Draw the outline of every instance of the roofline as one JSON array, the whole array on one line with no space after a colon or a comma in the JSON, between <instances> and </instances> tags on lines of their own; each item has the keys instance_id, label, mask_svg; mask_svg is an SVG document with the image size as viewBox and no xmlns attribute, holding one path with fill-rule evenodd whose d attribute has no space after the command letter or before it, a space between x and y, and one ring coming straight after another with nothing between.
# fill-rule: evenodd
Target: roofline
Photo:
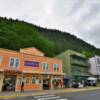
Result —
<instances>
[{"instance_id":1,"label":"roofline","mask_svg":"<svg viewBox=\"0 0 100 100\"><path fill-rule=\"evenodd\" d=\"M34 47L29 47L30 49L33 48L37 49L38 51L44 54L44 52L43 52L38 49ZM28 47L24 48L20 48L20 50L22 49L25 50L23 49L28 49Z\"/></svg>"},{"instance_id":2,"label":"roofline","mask_svg":"<svg viewBox=\"0 0 100 100\"><path fill-rule=\"evenodd\" d=\"M56 57L65 53L69 53L71 50L73 53L77 53L75 55L85 58L87 57L83 54L74 50L68 49L67 50L57 55ZM77 55L78 54L80 55Z\"/></svg>"},{"instance_id":3,"label":"roofline","mask_svg":"<svg viewBox=\"0 0 100 100\"><path fill-rule=\"evenodd\" d=\"M53 60L59 61L62 62L61 60L49 57L43 56L34 55L30 54L24 53L18 51L6 49L4 48L0 48L0 50L4 50L10 52L18 53L21 54L28 55L36 57L47 58Z\"/></svg>"}]
</instances>

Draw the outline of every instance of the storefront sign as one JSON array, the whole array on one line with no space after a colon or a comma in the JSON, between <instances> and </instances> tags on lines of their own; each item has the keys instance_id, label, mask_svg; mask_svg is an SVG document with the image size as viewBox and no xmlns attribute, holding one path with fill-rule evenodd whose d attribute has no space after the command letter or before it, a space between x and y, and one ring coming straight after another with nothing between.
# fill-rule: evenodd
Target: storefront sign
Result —
<instances>
[{"instance_id":1,"label":"storefront sign","mask_svg":"<svg viewBox=\"0 0 100 100\"><path fill-rule=\"evenodd\" d=\"M43 75L43 78L50 78L50 76L48 75Z\"/></svg>"},{"instance_id":2,"label":"storefront sign","mask_svg":"<svg viewBox=\"0 0 100 100\"><path fill-rule=\"evenodd\" d=\"M39 67L39 62L33 61L25 61L24 64L24 66L30 66L35 67Z\"/></svg>"},{"instance_id":3,"label":"storefront sign","mask_svg":"<svg viewBox=\"0 0 100 100\"><path fill-rule=\"evenodd\" d=\"M20 74L22 73L22 72L18 70L11 70L7 69L3 71L6 73L17 74L15 73Z\"/></svg>"}]
</instances>

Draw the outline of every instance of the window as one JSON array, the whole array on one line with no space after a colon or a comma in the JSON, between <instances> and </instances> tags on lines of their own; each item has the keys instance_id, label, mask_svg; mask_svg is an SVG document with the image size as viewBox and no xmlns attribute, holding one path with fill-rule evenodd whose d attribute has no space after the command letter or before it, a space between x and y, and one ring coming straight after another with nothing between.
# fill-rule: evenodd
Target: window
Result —
<instances>
[{"instance_id":1,"label":"window","mask_svg":"<svg viewBox=\"0 0 100 100\"><path fill-rule=\"evenodd\" d=\"M15 67L18 67L19 65L19 59L17 58L15 62Z\"/></svg>"},{"instance_id":2,"label":"window","mask_svg":"<svg viewBox=\"0 0 100 100\"><path fill-rule=\"evenodd\" d=\"M59 65L58 64L54 64L54 71L58 71L59 69Z\"/></svg>"},{"instance_id":3,"label":"window","mask_svg":"<svg viewBox=\"0 0 100 100\"><path fill-rule=\"evenodd\" d=\"M10 62L9 67L16 68L19 66L19 59L17 58L10 58Z\"/></svg>"},{"instance_id":4,"label":"window","mask_svg":"<svg viewBox=\"0 0 100 100\"><path fill-rule=\"evenodd\" d=\"M35 81L37 80L33 78L32 81L33 84L37 83Z\"/></svg>"},{"instance_id":5,"label":"window","mask_svg":"<svg viewBox=\"0 0 100 100\"><path fill-rule=\"evenodd\" d=\"M1 55L0 58L0 65L1 65L3 57Z\"/></svg>"},{"instance_id":6,"label":"window","mask_svg":"<svg viewBox=\"0 0 100 100\"><path fill-rule=\"evenodd\" d=\"M26 78L26 84L29 84L29 78Z\"/></svg>"},{"instance_id":7,"label":"window","mask_svg":"<svg viewBox=\"0 0 100 100\"><path fill-rule=\"evenodd\" d=\"M10 67L13 67L14 65L14 58L11 58L10 61Z\"/></svg>"},{"instance_id":8,"label":"window","mask_svg":"<svg viewBox=\"0 0 100 100\"><path fill-rule=\"evenodd\" d=\"M49 64L47 62L42 64L43 68L43 70L49 70Z\"/></svg>"},{"instance_id":9,"label":"window","mask_svg":"<svg viewBox=\"0 0 100 100\"><path fill-rule=\"evenodd\" d=\"M18 79L18 83L17 84L21 85L23 79L21 78L23 77L19 77Z\"/></svg>"}]
</instances>

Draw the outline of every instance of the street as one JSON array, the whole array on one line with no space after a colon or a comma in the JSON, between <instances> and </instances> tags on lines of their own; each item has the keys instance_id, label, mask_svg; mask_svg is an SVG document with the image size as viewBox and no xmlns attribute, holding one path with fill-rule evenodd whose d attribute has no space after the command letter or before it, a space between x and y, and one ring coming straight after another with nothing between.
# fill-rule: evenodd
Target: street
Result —
<instances>
[{"instance_id":1,"label":"street","mask_svg":"<svg viewBox=\"0 0 100 100\"><path fill-rule=\"evenodd\" d=\"M73 93L61 93L54 95L56 94L50 94L39 96L24 97L20 98L12 99L5 99L8 100L100 100L100 90L94 90L92 91L79 92ZM0 100L4 100L2 99L0 99Z\"/></svg>"}]
</instances>

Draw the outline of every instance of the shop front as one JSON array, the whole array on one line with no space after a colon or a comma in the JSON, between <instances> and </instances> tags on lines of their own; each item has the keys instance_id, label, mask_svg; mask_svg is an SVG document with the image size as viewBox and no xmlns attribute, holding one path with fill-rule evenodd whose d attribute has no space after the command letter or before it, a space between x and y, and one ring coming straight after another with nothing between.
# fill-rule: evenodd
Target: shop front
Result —
<instances>
[{"instance_id":1,"label":"shop front","mask_svg":"<svg viewBox=\"0 0 100 100\"><path fill-rule=\"evenodd\" d=\"M54 89L61 88L63 88L63 77L61 76L54 75L53 78L52 82L53 86Z\"/></svg>"},{"instance_id":2,"label":"shop front","mask_svg":"<svg viewBox=\"0 0 100 100\"><path fill-rule=\"evenodd\" d=\"M0 55L2 58L0 73L0 91L21 91L22 87L22 82L23 84L23 89L26 91L39 90L48 89L61 88L62 86L62 81L61 81L63 76L62 65L62 61L54 58L45 57L43 53L35 48L31 47L33 48L20 49L22 50L20 52L12 51L13 50L0 49Z\"/></svg>"},{"instance_id":3,"label":"shop front","mask_svg":"<svg viewBox=\"0 0 100 100\"><path fill-rule=\"evenodd\" d=\"M3 75L4 79L3 77L2 91L16 91L16 85L17 77L20 73L21 75L21 71L15 70L10 70L6 69L8 70L4 70Z\"/></svg>"},{"instance_id":4,"label":"shop front","mask_svg":"<svg viewBox=\"0 0 100 100\"><path fill-rule=\"evenodd\" d=\"M50 83L51 85L50 80L50 75L43 75L43 89L46 90L50 89L51 87L51 86Z\"/></svg>"}]
</instances>

